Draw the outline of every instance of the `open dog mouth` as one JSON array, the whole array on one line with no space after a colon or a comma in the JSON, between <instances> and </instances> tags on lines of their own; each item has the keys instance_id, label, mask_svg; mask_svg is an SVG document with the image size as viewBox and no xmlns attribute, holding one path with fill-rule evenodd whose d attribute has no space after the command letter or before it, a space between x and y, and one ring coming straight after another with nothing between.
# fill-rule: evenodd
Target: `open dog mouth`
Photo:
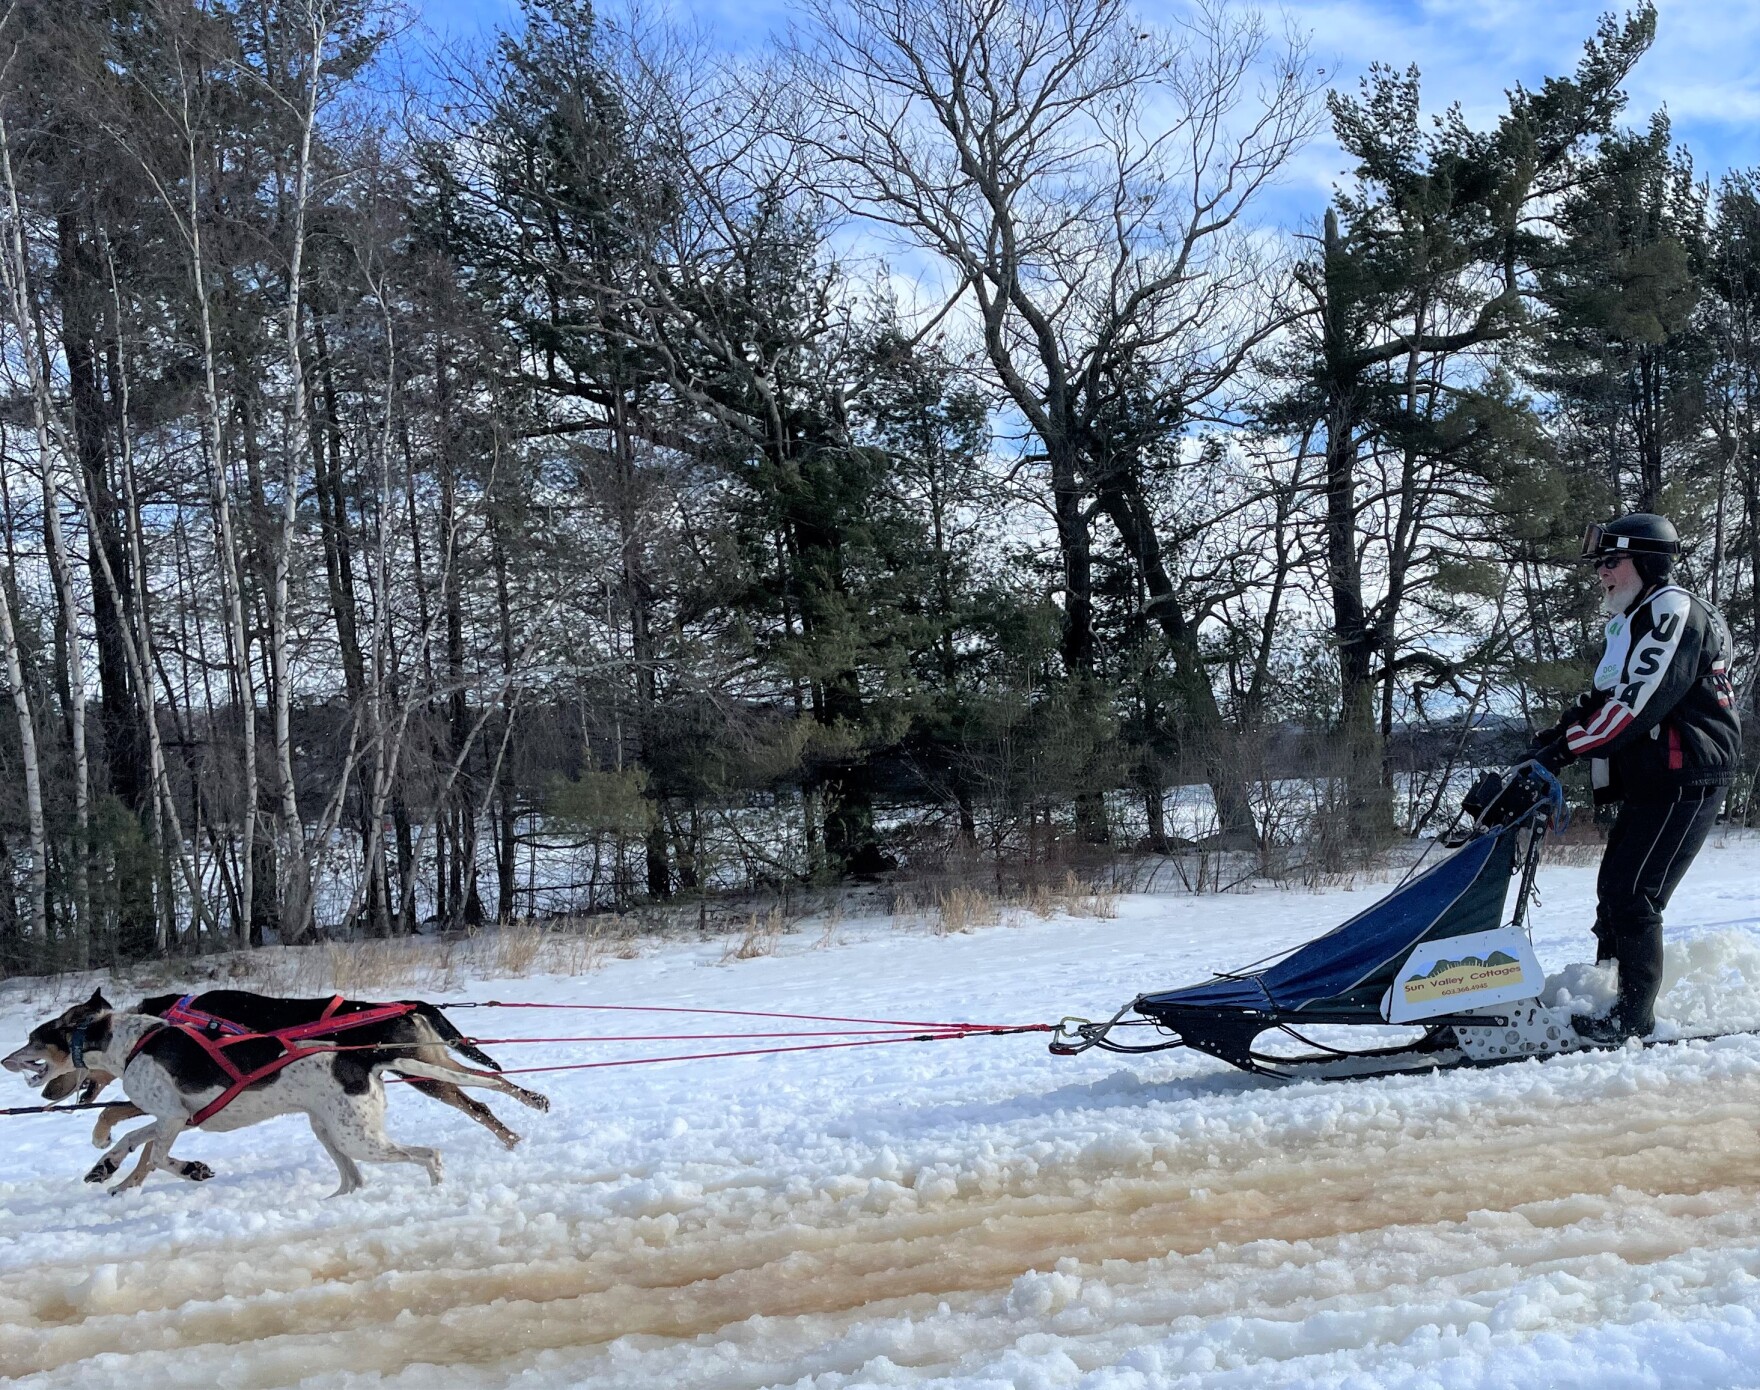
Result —
<instances>
[{"instance_id":1,"label":"open dog mouth","mask_svg":"<svg viewBox=\"0 0 1760 1390\"><path fill-rule=\"evenodd\" d=\"M0 1065L9 1070L23 1074L31 1088L41 1087L47 1079L51 1067L48 1059L40 1055L21 1055L22 1050L0 1060Z\"/></svg>"}]
</instances>

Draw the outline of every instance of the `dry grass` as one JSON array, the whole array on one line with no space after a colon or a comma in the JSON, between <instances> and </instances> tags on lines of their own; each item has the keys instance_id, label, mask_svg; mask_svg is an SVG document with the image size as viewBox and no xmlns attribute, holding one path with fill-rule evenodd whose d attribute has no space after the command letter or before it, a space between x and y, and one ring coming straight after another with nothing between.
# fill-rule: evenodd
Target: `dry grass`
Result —
<instances>
[{"instance_id":1,"label":"dry grass","mask_svg":"<svg viewBox=\"0 0 1760 1390\"><path fill-rule=\"evenodd\" d=\"M337 993L352 997L368 997L410 988L445 988L452 976L456 951L450 942L414 942L403 940L373 940L354 942L328 942L308 947L265 948L245 960L248 973L266 993L294 996Z\"/></svg>"},{"instance_id":2,"label":"dry grass","mask_svg":"<svg viewBox=\"0 0 1760 1390\"><path fill-rule=\"evenodd\" d=\"M614 953L627 959L639 953L639 947L620 918L599 918L547 924L522 922L462 937L334 942L300 948L269 948L236 959L240 969L233 972L271 993L294 995L340 993L353 997L368 997L406 990L450 991L464 975L519 979L534 974L577 976L597 970Z\"/></svg>"},{"instance_id":3,"label":"dry grass","mask_svg":"<svg viewBox=\"0 0 1760 1390\"><path fill-rule=\"evenodd\" d=\"M1059 884L1030 883L1010 900L1010 905L1041 919L1048 919L1060 913L1073 917L1116 918L1119 889L1115 883L1081 878L1072 870L1068 870Z\"/></svg>"},{"instance_id":4,"label":"dry grass","mask_svg":"<svg viewBox=\"0 0 1760 1390\"><path fill-rule=\"evenodd\" d=\"M946 887L934 893L931 929L935 935L962 934L1006 920L1018 926L1027 914L1046 920L1060 913L1073 917L1116 918L1119 892L1115 885L1082 878L1070 869L1059 884L1032 882L1004 898L978 887L964 884ZM903 906L911 901L902 894L895 898L893 920L895 929L905 924Z\"/></svg>"},{"instance_id":5,"label":"dry grass","mask_svg":"<svg viewBox=\"0 0 1760 1390\"><path fill-rule=\"evenodd\" d=\"M781 907L777 906L761 917L755 912L751 914L739 940L729 944L722 957L722 963L772 956L789 924Z\"/></svg>"},{"instance_id":6,"label":"dry grass","mask_svg":"<svg viewBox=\"0 0 1760 1390\"><path fill-rule=\"evenodd\" d=\"M1579 867L1598 865L1607 846L1598 839L1572 840L1549 839L1542 845L1542 862L1546 864Z\"/></svg>"},{"instance_id":7,"label":"dry grass","mask_svg":"<svg viewBox=\"0 0 1760 1390\"><path fill-rule=\"evenodd\" d=\"M1119 893L1115 885L1108 883L1089 882L1084 884L1077 881L1073 873L1066 877L1064 886L1072 915L1085 915L1100 919L1113 919L1117 918Z\"/></svg>"},{"instance_id":8,"label":"dry grass","mask_svg":"<svg viewBox=\"0 0 1760 1390\"><path fill-rule=\"evenodd\" d=\"M544 947L545 935L543 929L529 922L506 925L484 939L486 946L485 955L492 974L521 978L531 972Z\"/></svg>"},{"instance_id":9,"label":"dry grass","mask_svg":"<svg viewBox=\"0 0 1760 1390\"><path fill-rule=\"evenodd\" d=\"M1033 883L1024 888L1019 900L1019 905L1034 916L1043 919L1048 919L1056 913L1058 906L1050 887L1042 883Z\"/></svg>"},{"instance_id":10,"label":"dry grass","mask_svg":"<svg viewBox=\"0 0 1760 1390\"><path fill-rule=\"evenodd\" d=\"M936 905L938 915L934 929L937 936L969 932L981 926L994 925L1000 918L1000 904L995 898L979 889L963 886L954 886L937 894Z\"/></svg>"},{"instance_id":11,"label":"dry grass","mask_svg":"<svg viewBox=\"0 0 1760 1390\"><path fill-rule=\"evenodd\" d=\"M843 921L843 905L840 900L827 911L821 935L814 944L814 949L828 949L838 944L837 930Z\"/></svg>"},{"instance_id":12,"label":"dry grass","mask_svg":"<svg viewBox=\"0 0 1760 1390\"><path fill-rule=\"evenodd\" d=\"M1061 884L1047 892L1052 905L1072 917L1115 918L1117 914L1118 891L1113 885L1081 880L1073 871L1067 871Z\"/></svg>"},{"instance_id":13,"label":"dry grass","mask_svg":"<svg viewBox=\"0 0 1760 1390\"><path fill-rule=\"evenodd\" d=\"M895 932L915 925L922 909L914 895L908 891L896 890L892 893L891 906L891 927Z\"/></svg>"}]
</instances>

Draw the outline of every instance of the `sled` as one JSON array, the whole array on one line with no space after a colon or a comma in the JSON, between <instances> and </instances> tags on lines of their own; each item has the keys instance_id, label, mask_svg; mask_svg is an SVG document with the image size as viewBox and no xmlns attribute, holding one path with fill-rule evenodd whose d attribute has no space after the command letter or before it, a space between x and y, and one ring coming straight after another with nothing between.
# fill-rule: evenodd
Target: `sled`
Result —
<instances>
[{"instance_id":1,"label":"sled","mask_svg":"<svg viewBox=\"0 0 1760 1390\"><path fill-rule=\"evenodd\" d=\"M1290 1080L1373 1077L1547 1056L1594 1046L1578 1035L1569 1013L1540 1003L1545 975L1534 955L1526 921L1543 840L1566 819L1562 786L1545 767L1527 762L1506 773L1489 775L1466 802L1471 821L1431 847L1449 851L1428 867L1422 859L1386 897L1331 931L1291 951L1187 987L1141 994L1108 1021L1062 1020L1049 1047L1054 1054L1073 1055L1094 1048L1131 1054L1189 1047L1256 1074ZM1322 1027L1331 1035L1359 1030L1360 1046L1334 1046L1311 1035ZM1130 1027L1153 1027L1156 1040L1137 1044L1112 1036ZM1398 1043L1375 1042L1395 1028L1409 1035ZM1512 879L1517 883L1513 913L1503 916Z\"/></svg>"}]
</instances>

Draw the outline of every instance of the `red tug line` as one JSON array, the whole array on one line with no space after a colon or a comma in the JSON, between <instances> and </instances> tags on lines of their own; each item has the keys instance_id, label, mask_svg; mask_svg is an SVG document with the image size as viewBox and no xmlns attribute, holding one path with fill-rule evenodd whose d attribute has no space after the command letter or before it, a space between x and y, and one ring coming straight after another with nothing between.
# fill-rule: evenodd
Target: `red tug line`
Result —
<instances>
[{"instance_id":1,"label":"red tug line","mask_svg":"<svg viewBox=\"0 0 1760 1390\"><path fill-rule=\"evenodd\" d=\"M680 1061L718 1059L881 1045L893 1043L946 1041L981 1036L994 1036L1052 1031L1052 1024L1026 1025L960 1025L935 1031L911 1032L898 1031L875 1037L863 1037L848 1041L808 1043L751 1049L738 1049L657 1057L616 1059L581 1063L503 1069L503 1075L564 1071L643 1065ZM499 1042L617 1041L621 1039L598 1038L594 1039L503 1039ZM790 1034L730 1034L723 1037L786 1037ZM686 1034L678 1038L718 1036ZM794 1036L827 1036L820 1032ZM670 1040L662 1036L640 1040Z\"/></svg>"},{"instance_id":2,"label":"red tug line","mask_svg":"<svg viewBox=\"0 0 1760 1390\"><path fill-rule=\"evenodd\" d=\"M433 1006L444 1010L471 1008L516 1008L611 1012L635 1012L703 1015L876 1025L881 1027L941 1030L987 1030L1013 1025L984 1025L961 1022L933 1022L818 1015L786 1012L737 1010L678 1006L640 1006L589 1004L490 1001L438 1002ZM1032 1025L1037 1028L1050 1025Z\"/></svg>"},{"instance_id":3,"label":"red tug line","mask_svg":"<svg viewBox=\"0 0 1760 1390\"><path fill-rule=\"evenodd\" d=\"M912 1042L931 1042L966 1038L1053 1031L1053 1024L993 1025L958 1022L935 1022L675 1006L649 1006L516 1002L491 1000L436 1004L441 1009L484 1008L554 1009L599 1012L642 1012L865 1025L858 1029L812 1030L792 1032L607 1036L570 1038L493 1039L471 1038L474 1044L495 1044L736 1039L807 1037L847 1037L852 1032L878 1034L842 1041L805 1043L793 1045L504 1069L503 1074L523 1074L646 1065L678 1061L719 1059Z\"/></svg>"},{"instance_id":4,"label":"red tug line","mask_svg":"<svg viewBox=\"0 0 1760 1390\"><path fill-rule=\"evenodd\" d=\"M850 1024L862 1027L790 1031L538 1037L466 1038L475 1045L504 1045L834 1038L843 1040L796 1043L789 1045L503 1069L502 1074L529 1074L838 1049L909 1042L930 1042L1054 1031L1051 1024L1003 1025L882 1019L707 1008L522 1002L489 1000L435 1005L441 1009L485 1008L660 1013ZM238 1025L187 1009L187 995L166 1022L196 1038L232 1079L230 1087L191 1118L197 1126L250 1084L300 1057L376 1046L326 1042L305 1046L299 1044L367 1022L405 1013L410 1006L393 1004L355 1015L333 1016L343 999L336 996L320 1022L264 1034L252 1034ZM286 1051L272 1063L246 1074L232 1064L223 1049L246 1039L267 1037L280 1041ZM102 1108L102 1101L70 1105L48 1105L0 1109L1 1116ZM389 1081L402 1082L409 1078L392 1076Z\"/></svg>"},{"instance_id":5,"label":"red tug line","mask_svg":"<svg viewBox=\"0 0 1760 1390\"><path fill-rule=\"evenodd\" d=\"M802 1031L613 1035L594 1035L539 1037L484 1037L472 1035L466 1040L478 1046L510 1045L530 1043L617 1043L642 1042L829 1037L838 1038L869 1035L884 1039L897 1037L904 1029L833 1029ZM928 1029L932 1033L952 1036L995 1031L1003 1025ZM913 1035L924 1030L913 1025Z\"/></svg>"}]
</instances>

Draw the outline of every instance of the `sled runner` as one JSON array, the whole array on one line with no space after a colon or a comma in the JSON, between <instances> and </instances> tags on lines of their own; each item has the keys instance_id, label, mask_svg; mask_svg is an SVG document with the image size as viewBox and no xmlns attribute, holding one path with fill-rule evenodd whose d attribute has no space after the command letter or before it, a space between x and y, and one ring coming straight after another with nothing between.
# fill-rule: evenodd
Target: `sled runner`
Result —
<instances>
[{"instance_id":1,"label":"sled runner","mask_svg":"<svg viewBox=\"0 0 1760 1390\"><path fill-rule=\"evenodd\" d=\"M1187 1046L1258 1074L1291 1080L1368 1077L1544 1056L1586 1047L1567 1012L1539 1003L1545 978L1528 939L1526 916L1544 835L1564 821L1563 788L1547 769L1529 762L1500 777L1490 774L1467 800L1472 822L1452 842L1452 852L1428 868L1421 862L1388 896L1327 934L1282 955L1195 985L1140 995L1107 1022L1065 1018L1052 1039L1051 1052L1069 1056L1095 1047L1114 1052L1148 1052ZM1324 1025L1357 1026L1369 1037L1401 1025L1423 1029L1418 1039L1391 1046L1334 1047L1313 1039L1308 1032ZM1138 1045L1113 1038L1115 1029L1153 1025L1162 1039ZM1503 915L1511 878L1518 880L1514 911L1506 922Z\"/></svg>"}]
</instances>

